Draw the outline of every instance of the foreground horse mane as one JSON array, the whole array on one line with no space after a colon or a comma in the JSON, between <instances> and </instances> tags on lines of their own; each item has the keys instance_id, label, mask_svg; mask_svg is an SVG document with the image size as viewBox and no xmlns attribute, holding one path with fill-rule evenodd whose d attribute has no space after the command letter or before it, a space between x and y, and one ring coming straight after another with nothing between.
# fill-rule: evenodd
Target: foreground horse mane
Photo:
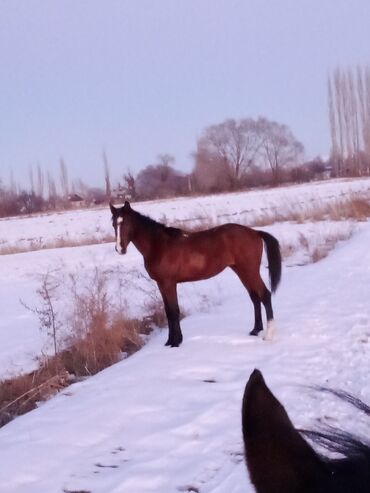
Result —
<instances>
[{"instance_id":1,"label":"foreground horse mane","mask_svg":"<svg viewBox=\"0 0 370 493\"><path fill-rule=\"evenodd\" d=\"M255 370L247 383L244 395L242 412L243 432L247 465L251 479L258 493L370 493L370 441L333 427L325 427L318 431L306 430L299 431L295 429L285 409L268 388L260 371ZM360 400L345 392L321 388L320 391L330 393L353 406L370 417L370 408ZM329 458L318 452L303 438L308 438L322 449L340 454L339 458Z\"/></svg>"},{"instance_id":2,"label":"foreground horse mane","mask_svg":"<svg viewBox=\"0 0 370 493\"><path fill-rule=\"evenodd\" d=\"M366 460L370 463L370 439L365 439L362 437L354 435L350 433L331 426L324 425L318 430L298 430L302 435L308 438L314 443L320 446L330 452L341 454L345 458L351 461L361 459ZM351 394L344 391L322 387L316 387L317 391L331 394L354 407L370 418L370 407L362 401Z\"/></svg>"},{"instance_id":3,"label":"foreground horse mane","mask_svg":"<svg viewBox=\"0 0 370 493\"><path fill-rule=\"evenodd\" d=\"M162 223L158 222L151 218L142 214L135 210L131 209L132 213L136 219L140 221L143 226L149 231L154 232L152 233L162 232L171 237L178 237L184 233L181 229L173 227L169 227Z\"/></svg>"}]
</instances>

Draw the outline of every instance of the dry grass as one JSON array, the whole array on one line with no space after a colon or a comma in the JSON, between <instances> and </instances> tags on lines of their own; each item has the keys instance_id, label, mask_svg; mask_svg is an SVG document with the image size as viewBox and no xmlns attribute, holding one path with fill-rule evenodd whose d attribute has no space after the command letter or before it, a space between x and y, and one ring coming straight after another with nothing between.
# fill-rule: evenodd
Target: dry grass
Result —
<instances>
[{"instance_id":1,"label":"dry grass","mask_svg":"<svg viewBox=\"0 0 370 493\"><path fill-rule=\"evenodd\" d=\"M238 213L224 214L216 218L211 216L205 211L201 216L190 219L179 221L171 225L193 232L205 230L217 226L226 222L236 222L247 225L251 227L262 227L280 222L294 222L300 224L308 222L353 220L354 221L366 221L370 216L370 199L364 195L352 194L347 197L334 199L330 202L316 201L312 200L311 204L302 204L298 202L293 202L286 204L282 204L281 208L275 207L267 208L261 211L257 211L249 210Z\"/></svg>"},{"instance_id":2,"label":"dry grass","mask_svg":"<svg viewBox=\"0 0 370 493\"><path fill-rule=\"evenodd\" d=\"M330 218L334 220L339 212L339 220L347 219L352 219L358 221L363 221L367 220L370 216L370 200L364 197L353 195L348 199L344 200L339 203L339 206L334 207L332 211Z\"/></svg>"},{"instance_id":3,"label":"dry grass","mask_svg":"<svg viewBox=\"0 0 370 493\"><path fill-rule=\"evenodd\" d=\"M4 425L16 417L25 413L37 407L38 403L47 399L69 384L69 378L68 374L63 367L59 358L50 358L40 364L37 370L28 374L19 376L9 379L0 382L0 426Z\"/></svg>"},{"instance_id":4,"label":"dry grass","mask_svg":"<svg viewBox=\"0 0 370 493\"><path fill-rule=\"evenodd\" d=\"M90 376L115 363L122 359L123 355L128 355L138 350L143 345L143 338L139 335L148 331L147 323L136 320L125 320L121 317L114 320L113 326L107 327L99 319L95 320L87 334L82 339L74 336L70 339L71 345L55 356L43 357L37 370L28 374L17 376L0 382L0 426L4 425L16 417L26 413L37 407L40 402L48 399L67 386L82 377Z\"/></svg>"},{"instance_id":5,"label":"dry grass","mask_svg":"<svg viewBox=\"0 0 370 493\"><path fill-rule=\"evenodd\" d=\"M298 241L289 243L283 242L281 244L282 259L286 260L291 257L299 251L303 251L305 259L303 265L311 263L315 263L329 255L330 251L334 249L338 242L347 240L351 238L354 232L354 227L350 226L339 231L324 231L317 233L310 237L302 233L299 234Z\"/></svg>"},{"instance_id":6,"label":"dry grass","mask_svg":"<svg viewBox=\"0 0 370 493\"><path fill-rule=\"evenodd\" d=\"M0 382L0 427L16 417L37 407L38 403L49 398L72 382L84 377L92 375L130 355L141 348L144 343L144 337L152 330L153 324L160 325L163 320L163 307L158 303L150 305L151 312L142 320L125 318L122 306L113 304L108 289L109 273L97 268L82 280L78 275L68 277L70 282L66 285L71 297L71 311L65 315L63 323L68 335L64 337L62 348L53 356L44 356L40 359L38 369L31 373L14 377ZM57 292L50 298L51 306L55 301ZM61 278L58 288L63 283L67 282L65 278ZM54 309L54 315L61 313ZM49 327L43 327L41 322L41 329L45 330ZM66 302L66 307L70 304Z\"/></svg>"},{"instance_id":7,"label":"dry grass","mask_svg":"<svg viewBox=\"0 0 370 493\"><path fill-rule=\"evenodd\" d=\"M76 239L64 238L59 238L52 241L48 241L44 243L39 240L35 240L31 242L27 245L21 246L12 245L8 246L0 246L0 255L9 255L34 251L52 249L73 247L86 246L114 242L114 236L109 234L102 237L91 236L83 238Z\"/></svg>"},{"instance_id":8,"label":"dry grass","mask_svg":"<svg viewBox=\"0 0 370 493\"><path fill-rule=\"evenodd\" d=\"M127 302L127 293L134 297L139 296L143 301L141 308L141 312L146 314L142 322L147 325L148 329L154 326L159 327L163 327L167 325L167 320L162 299L156 285L149 276L137 268L128 269L122 266L119 266L107 271L108 275L116 278L116 294L121 310L125 310ZM123 292L126 295L122 296Z\"/></svg>"},{"instance_id":9,"label":"dry grass","mask_svg":"<svg viewBox=\"0 0 370 493\"><path fill-rule=\"evenodd\" d=\"M65 341L67 348L63 355L65 367L69 372L79 376L92 375L122 359L123 355L128 355L138 350L143 344L141 334L147 330L146 323L138 320L131 320L124 316L124 311L120 303L115 303L109 294L109 288L110 274L96 266L92 273L83 281L75 275L70 277L71 285L71 292L73 299L73 308L67 319L68 335Z\"/></svg>"},{"instance_id":10,"label":"dry grass","mask_svg":"<svg viewBox=\"0 0 370 493\"><path fill-rule=\"evenodd\" d=\"M148 333L148 326L147 321L127 320L117 314L114 318L112 325L108 326L104 318L98 315L95 319L90 318L88 331L82 338L76 334L70 335L68 347L54 356L44 357L39 361L39 367L36 371L4 380L0 382L0 426L4 425L16 417L36 408L41 401L45 401L70 384L82 377L90 376L119 361L124 356L130 355L139 349L144 344L141 334Z\"/></svg>"},{"instance_id":11,"label":"dry grass","mask_svg":"<svg viewBox=\"0 0 370 493\"><path fill-rule=\"evenodd\" d=\"M344 220L365 221L370 217L370 198L366 195L352 193L348 196L334 199L330 202L314 201L310 204L302 204L294 202L259 212L251 210L238 213L224 214L216 218L209 215L206 210L201 211L200 216L173 222L170 225L194 232L211 228L226 222L241 222L252 227L261 227L280 222L292 221L300 224L308 222L315 222L327 220L340 221ZM38 250L84 246L114 242L114 234L108 234L103 237L91 236L77 239L59 238L53 241L43 242L39 239L35 239L27 245L23 246L8 245L0 246L0 255L8 255ZM164 214L160 221L166 224L168 220ZM240 221L241 214L246 218Z\"/></svg>"},{"instance_id":12,"label":"dry grass","mask_svg":"<svg viewBox=\"0 0 370 493\"><path fill-rule=\"evenodd\" d=\"M292 203L287 205L280 210L276 209L273 211L266 212L252 219L252 226L257 227L265 226L273 223L291 221L300 224L308 222L314 222L330 220L335 221L349 220L358 221L366 221L370 216L370 199L365 196L360 196L353 194L348 197L340 199L336 199L328 203L320 201L315 201L309 205L296 203Z\"/></svg>"},{"instance_id":13,"label":"dry grass","mask_svg":"<svg viewBox=\"0 0 370 493\"><path fill-rule=\"evenodd\" d=\"M143 340L140 334L147 330L146 324L136 320L127 320L122 316L117 313L111 324L108 325L107 320L100 316L90 319L88 331L82 338L76 333L72 334L68 341L68 348L61 353L61 357L63 365L67 372L77 377L90 376L119 361L125 356L132 354L142 347Z\"/></svg>"},{"instance_id":14,"label":"dry grass","mask_svg":"<svg viewBox=\"0 0 370 493\"><path fill-rule=\"evenodd\" d=\"M317 245L308 249L308 252L311 263L315 263L324 258L327 257L330 251L334 249L338 242L348 240L353 234L353 229L348 230L340 232L332 233L327 234Z\"/></svg>"}]
</instances>

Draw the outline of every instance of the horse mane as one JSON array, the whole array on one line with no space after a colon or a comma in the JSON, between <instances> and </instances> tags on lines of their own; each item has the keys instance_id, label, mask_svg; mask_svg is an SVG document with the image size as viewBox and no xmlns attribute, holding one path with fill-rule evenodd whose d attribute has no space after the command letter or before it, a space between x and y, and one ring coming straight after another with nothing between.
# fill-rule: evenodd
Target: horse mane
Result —
<instances>
[{"instance_id":1,"label":"horse mane","mask_svg":"<svg viewBox=\"0 0 370 493\"><path fill-rule=\"evenodd\" d=\"M296 430L285 409L266 385L261 372L254 370L247 383L244 394L242 410L242 423L246 460L251 480L257 493L370 493L370 441L368 437L362 437L335 427L325 426L315 430ZM360 400L348 393L342 391L316 387L316 390L329 393L356 408L370 418L370 407Z\"/></svg>"},{"instance_id":2,"label":"horse mane","mask_svg":"<svg viewBox=\"0 0 370 493\"><path fill-rule=\"evenodd\" d=\"M137 220L138 218L140 222L146 229L155 234L161 232L172 238L176 238L180 237L183 233L181 229L173 227L168 227L162 223L158 222L151 218L142 214L137 211L131 210Z\"/></svg>"},{"instance_id":3,"label":"horse mane","mask_svg":"<svg viewBox=\"0 0 370 493\"><path fill-rule=\"evenodd\" d=\"M370 440L353 434L329 425L325 425L317 430L298 430L301 434L309 439L315 444L321 447L326 451L340 454L346 460L353 462L363 461L367 462L370 468ZM340 390L323 387L315 387L318 392L325 392L335 396L342 401L351 405L370 418L370 407L358 398L347 392ZM341 462L343 459L339 459Z\"/></svg>"}]
</instances>

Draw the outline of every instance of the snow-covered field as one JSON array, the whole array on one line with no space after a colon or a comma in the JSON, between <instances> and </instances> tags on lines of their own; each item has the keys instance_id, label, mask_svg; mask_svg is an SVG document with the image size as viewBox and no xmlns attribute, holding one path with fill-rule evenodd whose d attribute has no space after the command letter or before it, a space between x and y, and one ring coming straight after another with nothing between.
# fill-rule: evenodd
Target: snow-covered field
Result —
<instances>
[{"instance_id":1,"label":"snow-covered field","mask_svg":"<svg viewBox=\"0 0 370 493\"><path fill-rule=\"evenodd\" d=\"M253 324L253 308L245 290L232 272L226 271L211 280L181 286L179 297L187 315L182 322L185 343L179 348L164 348L167 332L157 330L140 352L85 381L75 384L27 415L17 418L0 430L0 492L19 493L89 492L94 493L172 493L180 492L219 493L253 492L243 463L240 418L241 399L246 379L255 367L261 369L268 384L285 405L297 426L308 426L318 419L369 434L369 428L352 409L333 401L330 396L318 398L302 385L323 384L349 390L370 403L369 363L370 351L370 310L369 297L370 271L370 222L356 223L351 239L338 244L328 257L316 263L303 266L301 251L285 265L281 286L273 300L277 326L276 339L270 343L247 335ZM0 257L0 376L32 368L34 356L40 354L46 342L44 335L39 332L37 318L19 303L19 297L30 304L37 303L35 293L41 274L58 265L66 272L89 272L96 264L112 270L143 270L141 257L132 245L124 258L116 255L111 244L38 251ZM140 204L137 209L158 219L166 217L168 223L205 215L230 221L245 220L247 214L258 214L263 208L280 207L290 203L334 200L339 195L370 189L370 180L332 182L266 191ZM107 233L111 227L108 210L78 212L35 218L0 221L0 240L16 243L35 234L44 240L67 233L72 237L97 232ZM345 222L336 223L278 224L261 228L271 232L283 242L294 239L302 232L313 240L330 228L353 228ZM144 295L133 286L133 292L127 293L128 308L137 314L143 309Z\"/></svg>"},{"instance_id":2,"label":"snow-covered field","mask_svg":"<svg viewBox=\"0 0 370 493\"><path fill-rule=\"evenodd\" d=\"M356 179L346 179L277 188L266 190L255 190L248 192L225 194L192 198L178 198L167 200L151 201L135 204L136 209L143 214L149 215L154 219L170 224L175 221L185 228L190 224L196 224L197 220L209 219L220 220L224 222L241 222L245 224L251 224L262 215L278 213L301 205L306 206L333 202L341 198L370 191L370 178ZM109 207L91 210L83 210L55 213L25 218L0 219L0 247L28 247L36 249L62 239L66 241L75 241L93 237L98 240L112 233Z\"/></svg>"}]
</instances>

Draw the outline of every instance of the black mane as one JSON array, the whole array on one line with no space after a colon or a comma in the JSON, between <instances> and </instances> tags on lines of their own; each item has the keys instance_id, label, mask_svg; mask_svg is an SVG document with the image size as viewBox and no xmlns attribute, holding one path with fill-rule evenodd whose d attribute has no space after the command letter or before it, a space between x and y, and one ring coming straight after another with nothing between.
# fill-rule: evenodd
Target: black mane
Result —
<instances>
[{"instance_id":1,"label":"black mane","mask_svg":"<svg viewBox=\"0 0 370 493\"><path fill-rule=\"evenodd\" d=\"M325 424L320 430L298 430L305 436L311 440L316 444L331 452L339 453L345 458L350 461L357 460L363 460L367 462L370 468L370 441L346 431ZM347 403L366 415L370 417L370 407L358 398L347 392L340 390L322 387L315 388L320 392L325 392L333 395L342 401Z\"/></svg>"},{"instance_id":2,"label":"black mane","mask_svg":"<svg viewBox=\"0 0 370 493\"><path fill-rule=\"evenodd\" d=\"M296 430L285 409L267 386L260 371L255 369L247 382L243 398L242 415L242 425L247 466L257 493L370 493L370 448L369 439L329 425L312 431ZM370 408L359 399L345 392L323 388L316 388L317 391L330 393L369 417ZM316 451L306 439L319 447ZM334 452L335 456L330 455Z\"/></svg>"},{"instance_id":3,"label":"black mane","mask_svg":"<svg viewBox=\"0 0 370 493\"><path fill-rule=\"evenodd\" d=\"M163 233L170 237L175 238L179 237L184 233L181 229L173 227L169 227L157 221L136 211L132 211L136 219L138 219L143 226L148 230L154 234L159 233Z\"/></svg>"}]
</instances>

